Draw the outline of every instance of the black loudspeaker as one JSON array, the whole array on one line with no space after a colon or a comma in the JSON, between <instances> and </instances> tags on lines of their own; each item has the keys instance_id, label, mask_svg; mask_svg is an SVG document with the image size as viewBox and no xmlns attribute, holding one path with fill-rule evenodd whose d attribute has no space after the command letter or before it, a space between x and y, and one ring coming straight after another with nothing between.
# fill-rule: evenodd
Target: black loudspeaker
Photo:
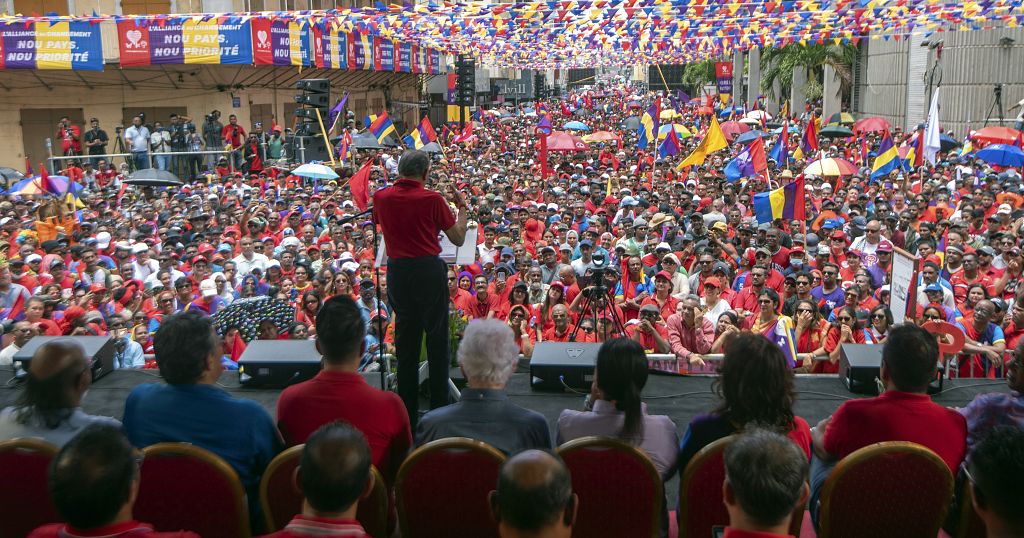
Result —
<instances>
[{"instance_id":1,"label":"black loudspeaker","mask_svg":"<svg viewBox=\"0 0 1024 538\"><path fill-rule=\"evenodd\" d=\"M531 387L535 389L556 389L561 390L567 387L574 389L589 391L592 383L597 353L602 344L595 343L552 342L541 342L536 345L530 362Z\"/></svg>"},{"instance_id":2,"label":"black loudspeaker","mask_svg":"<svg viewBox=\"0 0 1024 538\"><path fill-rule=\"evenodd\" d=\"M313 378L321 369L321 355L316 351L314 340L254 340L248 344L238 361L239 381L241 385L269 388L282 388Z\"/></svg>"},{"instance_id":3,"label":"black loudspeaker","mask_svg":"<svg viewBox=\"0 0 1024 538\"><path fill-rule=\"evenodd\" d=\"M883 345L879 344L842 344L839 366L839 376L848 390L855 393L866 394L878 394L878 384L876 380L880 374L880 368Z\"/></svg>"},{"instance_id":4,"label":"black loudspeaker","mask_svg":"<svg viewBox=\"0 0 1024 538\"><path fill-rule=\"evenodd\" d=\"M86 357L90 362L90 367L92 371L92 377L94 381L114 370L114 338L107 336L36 336L31 339L16 353L12 359L17 371L27 372L33 356L42 345L57 340L71 340L82 346Z\"/></svg>"},{"instance_id":5,"label":"black loudspeaker","mask_svg":"<svg viewBox=\"0 0 1024 538\"><path fill-rule=\"evenodd\" d=\"M880 374L880 368L884 344L843 344L840 351L839 376L848 390L854 393L875 395L879 394ZM941 362L937 361L937 376L929 385L927 393L932 394L942 393L943 388L944 368Z\"/></svg>"},{"instance_id":6,"label":"black loudspeaker","mask_svg":"<svg viewBox=\"0 0 1024 538\"><path fill-rule=\"evenodd\" d=\"M295 136L293 139L293 146L291 155L296 162L308 163L314 161L330 163L330 150L322 136Z\"/></svg>"}]
</instances>

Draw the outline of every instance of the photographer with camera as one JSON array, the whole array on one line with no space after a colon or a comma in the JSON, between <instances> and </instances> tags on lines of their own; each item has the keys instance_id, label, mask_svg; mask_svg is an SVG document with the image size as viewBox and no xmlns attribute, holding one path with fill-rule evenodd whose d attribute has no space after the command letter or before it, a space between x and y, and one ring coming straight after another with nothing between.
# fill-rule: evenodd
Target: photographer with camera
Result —
<instances>
[{"instance_id":1,"label":"photographer with camera","mask_svg":"<svg viewBox=\"0 0 1024 538\"><path fill-rule=\"evenodd\" d=\"M224 126L221 132L222 143L224 148L231 151L230 158L234 164L234 168L239 171L242 167L243 161L243 148L244 142L247 138L247 134L242 126L238 125L236 115L233 114L229 116L229 124Z\"/></svg>"},{"instance_id":2,"label":"photographer with camera","mask_svg":"<svg viewBox=\"0 0 1024 538\"><path fill-rule=\"evenodd\" d=\"M190 179L187 169L188 160L188 156L184 155L188 150L188 134L190 130L194 130L194 126L191 122L191 118L183 115L180 116L175 113L170 113L170 124L168 128L170 139L170 147L171 151L183 154L171 156L170 168L175 175L185 180Z\"/></svg>"},{"instance_id":3,"label":"photographer with camera","mask_svg":"<svg viewBox=\"0 0 1024 538\"><path fill-rule=\"evenodd\" d=\"M130 338L131 332L126 321L119 315L113 315L108 320L107 325L110 336L114 338L114 369L133 369L142 368L145 363L143 350L141 345Z\"/></svg>"},{"instance_id":4,"label":"photographer with camera","mask_svg":"<svg viewBox=\"0 0 1024 538\"><path fill-rule=\"evenodd\" d=\"M217 148L223 147L222 134L224 126L219 120L221 114L218 110L214 110L206 115L202 127L202 138L206 148L211 150ZM215 169L218 158L216 154L209 154L206 159L206 163L207 169L211 170Z\"/></svg>"},{"instance_id":5,"label":"photographer with camera","mask_svg":"<svg viewBox=\"0 0 1024 538\"><path fill-rule=\"evenodd\" d=\"M62 153L63 156L76 156L81 155L81 131L79 127L72 124L68 116L62 116L57 126L56 138L61 141Z\"/></svg>"}]
</instances>

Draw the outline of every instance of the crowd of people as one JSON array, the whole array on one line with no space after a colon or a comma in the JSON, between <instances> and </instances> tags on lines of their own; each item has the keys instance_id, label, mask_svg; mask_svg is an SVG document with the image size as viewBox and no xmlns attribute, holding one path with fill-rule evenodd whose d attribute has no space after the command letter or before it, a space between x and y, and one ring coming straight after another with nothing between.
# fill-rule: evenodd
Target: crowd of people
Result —
<instances>
[{"instance_id":1,"label":"crowd of people","mask_svg":"<svg viewBox=\"0 0 1024 538\"><path fill-rule=\"evenodd\" d=\"M131 188L122 183L127 170L85 160L62 172L83 186L72 219L42 227L56 202L13 196L0 201L0 304L7 322L0 362L7 363L35 335L111 335L117 340L116 368L156 368L167 383L139 386L128 398L120 425L135 448L166 440L186 440L214 451L235 468L253 503L262 468L284 447L320 438L338 451L358 444L349 430L323 426L341 419L363 435L372 462L390 483L411 447L451 435L481 439L511 455L493 505L500 524L517 525L500 490L524 491L563 480L557 459L530 451L588 435L617 436L644 450L665 480L677 474L702 446L750 426L772 430L726 457L742 467L743 451L774 446L778 434L794 441L806 465L787 464L776 500L813 503L831 463L868 443L890 439L916 441L936 451L954 473L995 424L1019 426L1019 352L1024 324L1021 241L1024 207L1019 170L993 167L955 149L939 154L936 163L871 178L872 152L884 133L824 142L819 154L769 165L770 173L729 182L722 169L743 148L736 144L689 168L677 167L702 138L694 135L675 156L638 148L638 133L621 125L661 95L624 86L596 87L533 109L505 107L481 115L462 132L441 129L443 152L430 156L397 148L347 153L337 181L311 181L247 158L176 189ZM420 180L460 210L439 221L469 220L477 238L475 263L447 266L448 317L468 387L456 405L432 389L431 411L421 417L408 398L370 388L357 372L380 367L377 352L395 353L396 322L430 315L396 308L387 283L415 289L429 275L412 271L396 280L377 264L379 225L363 215L354 173L369 163L368 202L422 159ZM75 455L73 435L84 428L119 427L114 420L88 416L78 409L89 384L80 349L51 343L32 359L23 403L0 416L0 437L40 436ZM530 358L537 343L572 340L602 344L586 410L565 410L551 429L542 416L510 403L504 390L520 356ZM325 367L314 379L283 391L275 420L256 403L233 398L215 385L252 339L315 339ZM884 343L882 381L889 390L878 399L847 403L814 429L793 412L793 374L837 372L843 343ZM1014 393L1005 397L983 396L959 413L930 403L924 388L935 374L936 338L914 326L929 321L947 321L965 333L964 349L948 358L948 376L1006 377ZM721 404L693 421L681 436L671 418L647 414L641 394L651 368L679 374L717 372ZM579 106L591 130L616 132L622 139L550 154L551 177L543 178L535 131L537 112L557 125L573 119ZM757 221L753 197L791 180L804 182L806 220ZM220 324L217 315L238 301L267 296L292 308L286 323L267 318L253 332ZM919 259L916 306L899 325L889 307L893 260L898 251ZM710 127L702 104L673 103L671 120L699 134ZM138 166L149 160L151 135L140 117L124 133ZM803 172L818 157L845 158L860 164L856 172L824 177ZM735 522L749 508L735 467L725 495ZM804 112L777 120L802 130L821 115L811 103ZM221 126L218 144L248 139L236 118ZM572 513L576 502L559 486L557 513ZM311 501L312 513L348 514L351 502L320 509ZM364 475L346 468L347 486L366 485ZM218 118L211 113L200 131L213 136ZM791 351L775 337L791 329ZM910 137L895 128L890 134L899 143ZM545 522L572 526L568 515ZM174 121L187 133L190 118Z\"/></svg>"}]
</instances>

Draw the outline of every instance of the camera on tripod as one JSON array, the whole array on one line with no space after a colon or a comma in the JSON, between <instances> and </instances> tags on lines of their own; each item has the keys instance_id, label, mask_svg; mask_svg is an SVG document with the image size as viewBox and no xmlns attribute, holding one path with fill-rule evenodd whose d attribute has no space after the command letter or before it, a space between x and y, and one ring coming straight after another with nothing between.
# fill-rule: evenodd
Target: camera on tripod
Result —
<instances>
[{"instance_id":1,"label":"camera on tripod","mask_svg":"<svg viewBox=\"0 0 1024 538\"><path fill-rule=\"evenodd\" d=\"M592 286L582 290L586 297L592 299L595 297L607 296L608 290L605 284L605 276L607 269L607 257L602 253L594 253L592 256L592 269L591 282Z\"/></svg>"}]
</instances>

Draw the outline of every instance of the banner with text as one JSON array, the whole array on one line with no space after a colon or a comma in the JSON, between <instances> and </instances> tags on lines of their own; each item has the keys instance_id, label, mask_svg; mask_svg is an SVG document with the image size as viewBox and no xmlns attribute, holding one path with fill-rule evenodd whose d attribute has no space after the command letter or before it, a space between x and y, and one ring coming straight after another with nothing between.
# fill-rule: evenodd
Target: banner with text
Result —
<instances>
[{"instance_id":1,"label":"banner with text","mask_svg":"<svg viewBox=\"0 0 1024 538\"><path fill-rule=\"evenodd\" d=\"M121 66L131 66L186 64L222 64L247 65L253 63L250 22L237 19L218 20L186 17L165 19L161 25L150 21L126 19L117 23Z\"/></svg>"},{"instance_id":2,"label":"banner with text","mask_svg":"<svg viewBox=\"0 0 1024 538\"><path fill-rule=\"evenodd\" d=\"M715 67L717 87L718 91L723 102L726 102L726 96L731 96L733 89L733 62L716 62Z\"/></svg>"},{"instance_id":3,"label":"banner with text","mask_svg":"<svg viewBox=\"0 0 1024 538\"><path fill-rule=\"evenodd\" d=\"M84 22L62 22L0 23L0 69L30 69L103 70L103 59L100 26Z\"/></svg>"}]
</instances>

